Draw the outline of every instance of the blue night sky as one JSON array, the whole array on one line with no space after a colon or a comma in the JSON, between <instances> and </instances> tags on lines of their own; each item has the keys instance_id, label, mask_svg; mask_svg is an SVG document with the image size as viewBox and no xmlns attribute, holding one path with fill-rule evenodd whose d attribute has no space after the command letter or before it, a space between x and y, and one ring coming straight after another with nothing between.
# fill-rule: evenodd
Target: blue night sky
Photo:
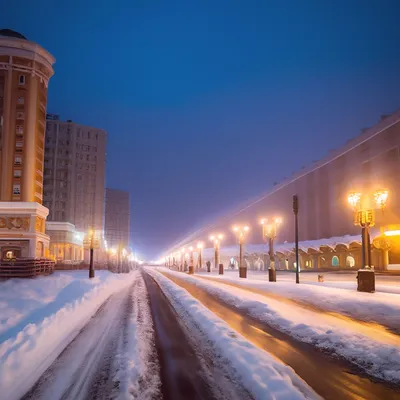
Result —
<instances>
[{"instance_id":1,"label":"blue night sky","mask_svg":"<svg viewBox=\"0 0 400 400\"><path fill-rule=\"evenodd\" d=\"M107 186L130 191L132 204L132 244L144 256L157 255L188 233L235 206L267 190L272 184L342 144L378 120L381 114L389 113L400 107L400 57L398 49L400 35L399 0L327 0L262 0L166 1L148 0L83 1L14 0L3 6L0 16L0 27L16 30L45 47L56 57L55 74L50 83L48 111L79 123L106 129L108 133Z\"/></svg>"}]
</instances>

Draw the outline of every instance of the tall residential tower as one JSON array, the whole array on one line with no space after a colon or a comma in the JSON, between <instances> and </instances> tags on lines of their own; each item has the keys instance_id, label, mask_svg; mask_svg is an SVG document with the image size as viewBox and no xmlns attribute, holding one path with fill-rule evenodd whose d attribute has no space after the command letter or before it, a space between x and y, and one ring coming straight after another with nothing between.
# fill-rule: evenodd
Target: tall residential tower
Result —
<instances>
[{"instance_id":1,"label":"tall residential tower","mask_svg":"<svg viewBox=\"0 0 400 400\"><path fill-rule=\"evenodd\" d=\"M50 239L45 234L45 220L49 211L42 204L45 121L48 83L54 72L52 66L55 61L54 57L36 43L28 41L22 34L3 28L0 32L0 238L1 256L32 257L44 257Z\"/></svg>"}]
</instances>

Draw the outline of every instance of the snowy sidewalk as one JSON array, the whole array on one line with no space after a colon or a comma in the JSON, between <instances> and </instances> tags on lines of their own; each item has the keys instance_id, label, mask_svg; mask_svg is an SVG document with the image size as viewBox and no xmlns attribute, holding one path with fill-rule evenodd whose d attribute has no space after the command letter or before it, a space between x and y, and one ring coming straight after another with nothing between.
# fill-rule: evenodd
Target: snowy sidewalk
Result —
<instances>
[{"instance_id":1,"label":"snowy sidewalk","mask_svg":"<svg viewBox=\"0 0 400 400\"><path fill-rule=\"evenodd\" d=\"M19 398L14 392L16 382L21 382L17 390L29 389L29 384L33 384L36 380L74 338L107 299L114 293L128 287L137 277L137 272L117 276L106 271L97 271L97 277L89 281L86 271L58 272L50 276L31 280L23 279L14 279L0 283L0 298L1 310L3 317L0 326L0 394L10 393L9 398ZM20 396L24 392L18 392Z\"/></svg>"},{"instance_id":2,"label":"snowy sidewalk","mask_svg":"<svg viewBox=\"0 0 400 400\"><path fill-rule=\"evenodd\" d=\"M321 309L330 312L339 313L352 318L367 322L375 322L400 333L400 295L392 293L366 293L358 292L351 287L351 290L343 288L335 287L339 284L344 286L353 284L348 282L306 283L302 283L298 285L293 282L283 281L279 281L279 275L276 282L269 282L263 279L242 279L232 274L227 275L205 274L199 274L203 278L233 284L250 290L254 290L256 293L285 298ZM392 289L397 290L397 286Z\"/></svg>"},{"instance_id":3,"label":"snowy sidewalk","mask_svg":"<svg viewBox=\"0 0 400 400\"><path fill-rule=\"evenodd\" d=\"M396 335L390 333L381 328L364 325L326 313L311 311L298 306L256 294L234 287L189 275L160 269L164 272L189 281L221 299L227 303L242 310L246 310L252 316L300 340L343 357L372 375L384 380L400 384L400 338Z\"/></svg>"}]
</instances>

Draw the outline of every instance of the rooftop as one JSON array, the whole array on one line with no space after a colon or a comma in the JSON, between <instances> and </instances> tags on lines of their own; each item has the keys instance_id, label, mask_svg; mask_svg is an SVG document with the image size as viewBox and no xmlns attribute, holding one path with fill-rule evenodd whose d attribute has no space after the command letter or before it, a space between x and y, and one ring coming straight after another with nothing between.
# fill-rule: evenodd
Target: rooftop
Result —
<instances>
[{"instance_id":1,"label":"rooftop","mask_svg":"<svg viewBox=\"0 0 400 400\"><path fill-rule=\"evenodd\" d=\"M17 32L10 29L0 29L0 36L3 36L16 38L20 39L27 40L27 38L21 34Z\"/></svg>"}]
</instances>

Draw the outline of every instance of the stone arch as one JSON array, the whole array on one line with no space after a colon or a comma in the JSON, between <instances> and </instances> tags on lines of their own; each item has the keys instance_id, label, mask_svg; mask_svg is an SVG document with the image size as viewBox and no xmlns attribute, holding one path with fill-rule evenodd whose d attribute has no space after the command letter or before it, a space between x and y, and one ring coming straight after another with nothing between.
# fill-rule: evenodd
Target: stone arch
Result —
<instances>
[{"instance_id":1,"label":"stone arch","mask_svg":"<svg viewBox=\"0 0 400 400\"><path fill-rule=\"evenodd\" d=\"M254 263L254 269L256 270L263 271L265 266L264 261L259 257Z\"/></svg>"}]
</instances>

